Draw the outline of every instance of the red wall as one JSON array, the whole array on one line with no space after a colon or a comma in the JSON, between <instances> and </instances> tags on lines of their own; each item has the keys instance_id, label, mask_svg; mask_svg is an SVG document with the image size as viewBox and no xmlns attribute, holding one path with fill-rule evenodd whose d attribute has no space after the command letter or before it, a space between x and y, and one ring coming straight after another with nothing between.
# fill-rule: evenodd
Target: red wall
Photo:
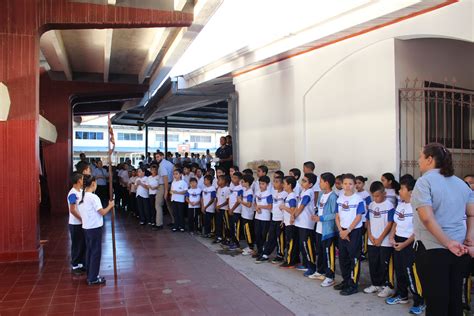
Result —
<instances>
[{"instance_id":1,"label":"red wall","mask_svg":"<svg viewBox=\"0 0 474 316\"><path fill-rule=\"evenodd\" d=\"M148 86L138 85L115 84L60 81L52 81L45 71L40 76L40 114L53 124L57 128L58 137L56 143L52 144L44 144L43 149L45 167L48 179L48 185L51 201L51 209L52 213L67 213L66 196L70 188L69 177L73 169L72 162L72 109L69 101L71 96L75 94L88 93L112 93L145 92Z\"/></svg>"}]
</instances>

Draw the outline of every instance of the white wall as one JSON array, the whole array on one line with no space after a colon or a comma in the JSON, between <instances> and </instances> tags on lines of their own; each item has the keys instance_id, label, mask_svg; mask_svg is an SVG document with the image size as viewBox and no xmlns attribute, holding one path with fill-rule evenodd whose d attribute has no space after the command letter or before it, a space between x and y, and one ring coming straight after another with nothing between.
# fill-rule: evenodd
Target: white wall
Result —
<instances>
[{"instance_id":1,"label":"white wall","mask_svg":"<svg viewBox=\"0 0 474 316\"><path fill-rule=\"evenodd\" d=\"M474 42L473 17L473 1L462 1L455 4L319 49L236 77L234 82L239 95L239 141L240 163L242 167L249 161L257 159L280 159L284 171L295 166L301 168L304 161L311 160L316 162L318 173L326 171L363 173L373 180L379 178L380 174L387 171L397 173L399 163L397 101L397 88L395 68L395 39L419 36L431 36L461 39Z\"/></svg>"}]
</instances>

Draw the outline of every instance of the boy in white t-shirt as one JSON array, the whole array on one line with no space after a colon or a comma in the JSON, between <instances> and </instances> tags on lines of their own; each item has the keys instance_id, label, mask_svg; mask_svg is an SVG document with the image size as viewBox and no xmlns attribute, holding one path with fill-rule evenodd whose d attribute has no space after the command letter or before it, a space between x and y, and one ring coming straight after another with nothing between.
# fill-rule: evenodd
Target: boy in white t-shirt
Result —
<instances>
[{"instance_id":1,"label":"boy in white t-shirt","mask_svg":"<svg viewBox=\"0 0 474 316\"><path fill-rule=\"evenodd\" d=\"M149 198L149 194L148 177L145 176L145 168L139 168L138 170L137 177L135 181L136 188L137 206L139 214L140 225L146 225L147 215L151 212L149 211L150 205Z\"/></svg>"},{"instance_id":2,"label":"boy in white t-shirt","mask_svg":"<svg viewBox=\"0 0 474 316\"><path fill-rule=\"evenodd\" d=\"M257 248L257 253L252 256L257 259L263 256L263 247L269 230L271 219L271 212L273 201L273 197L271 193L269 188L270 178L266 175L259 178L259 191L254 195L256 196L254 205L256 214L255 215L254 226L255 224L255 237Z\"/></svg>"},{"instance_id":3,"label":"boy in white t-shirt","mask_svg":"<svg viewBox=\"0 0 474 316\"><path fill-rule=\"evenodd\" d=\"M213 243L221 243L225 237L229 236L228 229L229 229L228 212L227 214L229 200L230 190L228 186L229 182L228 176L224 175L220 175L218 178L218 186L216 194L217 198L216 207L216 213L215 217L216 227L216 237ZM224 234L224 230L228 234Z\"/></svg>"},{"instance_id":4,"label":"boy in white t-shirt","mask_svg":"<svg viewBox=\"0 0 474 316\"><path fill-rule=\"evenodd\" d=\"M200 212L201 200L201 189L198 188L197 183L197 178L190 178L190 187L187 191L185 197L186 197L186 201L188 205L188 222L189 232L192 233L195 231L199 232L200 226L201 210Z\"/></svg>"},{"instance_id":5,"label":"boy in white t-shirt","mask_svg":"<svg viewBox=\"0 0 474 316\"><path fill-rule=\"evenodd\" d=\"M129 210L132 214L138 218L137 199L136 195L137 187L135 184L135 182L137 178L137 173L136 169L132 169L131 174L128 185L128 190L130 193L130 201Z\"/></svg>"},{"instance_id":6,"label":"boy in white t-shirt","mask_svg":"<svg viewBox=\"0 0 474 316\"><path fill-rule=\"evenodd\" d=\"M364 292L369 294L378 292L378 297L386 298L394 294L394 280L392 255L393 253L393 248L389 240L389 234L392 227L395 210L392 202L387 199L385 189L381 182L376 181L371 184L370 189L373 201L368 207L367 218L368 250L369 268L372 285L365 289Z\"/></svg>"},{"instance_id":7,"label":"boy in white t-shirt","mask_svg":"<svg viewBox=\"0 0 474 316\"><path fill-rule=\"evenodd\" d=\"M206 175L204 178L204 183L205 187L202 191L202 197L201 212L204 216L204 233L206 238L211 238L211 234L212 226L214 222L215 209L216 195L216 190L212 183L214 178L210 175Z\"/></svg>"},{"instance_id":8,"label":"boy in white t-shirt","mask_svg":"<svg viewBox=\"0 0 474 316\"><path fill-rule=\"evenodd\" d=\"M71 272L78 275L85 272L85 261L86 247L84 233L82 226L82 220L77 208L82 196L83 180L84 175L78 172L74 172L72 175L72 180L73 186L68 194L67 199L69 211L69 229L71 241Z\"/></svg>"},{"instance_id":9,"label":"boy in white t-shirt","mask_svg":"<svg viewBox=\"0 0 474 316\"><path fill-rule=\"evenodd\" d=\"M272 219L269 230L268 237L265 243L262 257L257 260L259 263L268 261L276 246L276 256L271 262L275 264L280 264L284 262L284 254L285 240L284 235L283 212L280 208L288 194L287 192L283 190L283 177L279 176L275 176L273 182L274 191L273 192Z\"/></svg>"},{"instance_id":10,"label":"boy in white t-shirt","mask_svg":"<svg viewBox=\"0 0 474 316\"><path fill-rule=\"evenodd\" d=\"M346 296L354 294L358 292L358 283L360 275L360 260L362 241L362 215L365 211L364 203L360 196L355 193L355 176L349 173L342 176L342 185L344 192L339 195L337 202L338 205L336 217L336 223L339 234L339 238L338 242L339 248L339 260L341 272L343 278L342 282L334 286L334 290L339 290L341 295Z\"/></svg>"},{"instance_id":11,"label":"boy in white t-shirt","mask_svg":"<svg viewBox=\"0 0 474 316\"><path fill-rule=\"evenodd\" d=\"M236 170L231 177L232 183L232 187L230 190L228 216L229 214L230 234L231 242L229 246L229 250L234 250L240 247L240 220L242 208L239 198L241 199L243 196L244 189L240 183L242 179L242 174Z\"/></svg>"},{"instance_id":12,"label":"boy in white t-shirt","mask_svg":"<svg viewBox=\"0 0 474 316\"><path fill-rule=\"evenodd\" d=\"M182 178L182 169L176 168L173 172L173 177L174 179L171 185L171 191L170 189L171 196L171 200L174 213L175 225L172 229L173 232L179 231L183 232L185 231L184 216L186 206L185 201L185 195L188 189L188 185Z\"/></svg>"},{"instance_id":13,"label":"boy in white t-shirt","mask_svg":"<svg viewBox=\"0 0 474 316\"><path fill-rule=\"evenodd\" d=\"M283 188L287 195L284 201L284 204L280 204L280 209L283 213L283 222L285 230L285 249L284 262L279 266L282 268L289 268L287 269L295 268L295 266L299 260L298 237L298 233L297 229L293 223L291 223L291 218L297 206L297 197L294 191L293 191L296 186L296 181L295 177L291 176L286 176L283 181Z\"/></svg>"},{"instance_id":14,"label":"boy in white t-shirt","mask_svg":"<svg viewBox=\"0 0 474 316\"><path fill-rule=\"evenodd\" d=\"M242 183L243 191L242 197L239 197L238 200L242 206L241 215L241 221L244 233L245 238L248 246L243 250L242 255L252 255L254 251L255 236L254 231L254 214L255 212L253 206L254 199L254 195L253 191L251 187L254 182L253 176L247 173L248 174L243 175L241 183Z\"/></svg>"},{"instance_id":15,"label":"boy in white t-shirt","mask_svg":"<svg viewBox=\"0 0 474 316\"><path fill-rule=\"evenodd\" d=\"M296 185L293 191L298 198L302 190L299 181L301 176L301 172L300 169L296 168L293 168L289 170L289 176L290 176L294 177L296 181Z\"/></svg>"},{"instance_id":16,"label":"boy in white t-shirt","mask_svg":"<svg viewBox=\"0 0 474 316\"><path fill-rule=\"evenodd\" d=\"M394 263L397 282L396 293L391 297L386 299L387 304L391 305L408 303L408 288L411 292L413 297L413 305L410 309L410 313L417 315L422 313L426 307L421 296L421 284L415 266L415 251L413 248L414 241L413 222L413 209L410 203L411 197L416 181L412 176L406 175L400 181L401 188L399 192L401 201L399 202L395 211L394 222L390 234L390 241L394 248Z\"/></svg>"},{"instance_id":17,"label":"boy in white t-shirt","mask_svg":"<svg viewBox=\"0 0 474 316\"><path fill-rule=\"evenodd\" d=\"M316 272L316 264L315 235L315 222L311 219L314 214L314 192L313 187L318 178L312 173L305 173L301 181L301 185L303 190L300 195L298 206L291 218L291 223L294 223L298 230L299 242L300 251L303 259L303 265L308 269L304 272L304 276L308 277Z\"/></svg>"}]
</instances>

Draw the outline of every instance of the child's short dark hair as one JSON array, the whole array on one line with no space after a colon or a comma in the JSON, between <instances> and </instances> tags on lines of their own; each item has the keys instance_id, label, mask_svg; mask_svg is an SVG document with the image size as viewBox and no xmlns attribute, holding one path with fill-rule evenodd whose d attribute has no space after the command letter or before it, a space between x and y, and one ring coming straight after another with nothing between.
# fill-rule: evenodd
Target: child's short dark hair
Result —
<instances>
[{"instance_id":1,"label":"child's short dark hair","mask_svg":"<svg viewBox=\"0 0 474 316\"><path fill-rule=\"evenodd\" d=\"M296 168L293 168L288 171L291 172L296 178L297 181L301 176L301 172L300 169Z\"/></svg>"},{"instance_id":2,"label":"child's short dark hair","mask_svg":"<svg viewBox=\"0 0 474 316\"><path fill-rule=\"evenodd\" d=\"M238 171L237 171L232 175L238 177L239 180L241 180L243 176L242 173L241 173Z\"/></svg>"},{"instance_id":3,"label":"child's short dark hair","mask_svg":"<svg viewBox=\"0 0 474 316\"><path fill-rule=\"evenodd\" d=\"M296 186L296 179L294 177L290 176L286 176L283 180L289 185L290 185L293 190Z\"/></svg>"},{"instance_id":4,"label":"child's short dark hair","mask_svg":"<svg viewBox=\"0 0 474 316\"><path fill-rule=\"evenodd\" d=\"M344 174L339 174L341 175L336 176L336 180L343 181Z\"/></svg>"},{"instance_id":5,"label":"child's short dark hair","mask_svg":"<svg viewBox=\"0 0 474 316\"><path fill-rule=\"evenodd\" d=\"M247 183L251 186L254 181L254 177L253 176L248 174L244 174L242 178L243 182Z\"/></svg>"},{"instance_id":6,"label":"child's short dark hair","mask_svg":"<svg viewBox=\"0 0 474 316\"><path fill-rule=\"evenodd\" d=\"M473 178L474 178L474 175L470 174L468 174L464 176L463 179L470 178L468 177ZM400 178L400 183L402 180L402 178Z\"/></svg>"},{"instance_id":7,"label":"child's short dark hair","mask_svg":"<svg viewBox=\"0 0 474 316\"><path fill-rule=\"evenodd\" d=\"M183 172L184 171L180 168L175 168L174 172L179 172L177 173L182 174Z\"/></svg>"},{"instance_id":8,"label":"child's short dark hair","mask_svg":"<svg viewBox=\"0 0 474 316\"><path fill-rule=\"evenodd\" d=\"M349 173L342 175L342 181L344 181L346 179L350 179L355 183L356 178L355 177L353 174Z\"/></svg>"},{"instance_id":9,"label":"child's short dark hair","mask_svg":"<svg viewBox=\"0 0 474 316\"><path fill-rule=\"evenodd\" d=\"M241 172L245 175L251 175L251 176L253 175L253 171L250 169L245 169Z\"/></svg>"},{"instance_id":10,"label":"child's short dark hair","mask_svg":"<svg viewBox=\"0 0 474 316\"><path fill-rule=\"evenodd\" d=\"M226 184L229 184L230 180L230 177L227 175L222 175L217 178L223 180L224 180Z\"/></svg>"},{"instance_id":11,"label":"child's short dark hair","mask_svg":"<svg viewBox=\"0 0 474 316\"><path fill-rule=\"evenodd\" d=\"M369 179L363 176L360 175L356 177L356 180L360 181L364 183Z\"/></svg>"},{"instance_id":12,"label":"child's short dark hair","mask_svg":"<svg viewBox=\"0 0 474 316\"><path fill-rule=\"evenodd\" d=\"M371 184L370 189L370 191L372 194L378 192L385 192L385 189L383 183L379 181L375 181Z\"/></svg>"},{"instance_id":13,"label":"child's short dark hair","mask_svg":"<svg viewBox=\"0 0 474 316\"><path fill-rule=\"evenodd\" d=\"M406 180L413 179L415 178L410 174L406 174L400 177L400 184L401 186L401 182Z\"/></svg>"},{"instance_id":14,"label":"child's short dark hair","mask_svg":"<svg viewBox=\"0 0 474 316\"><path fill-rule=\"evenodd\" d=\"M310 169L312 171L314 171L315 167L315 166L314 162L310 161L308 161L304 163L303 166Z\"/></svg>"},{"instance_id":15,"label":"child's short dark hair","mask_svg":"<svg viewBox=\"0 0 474 316\"><path fill-rule=\"evenodd\" d=\"M219 170L222 172L224 173L222 174L227 174L226 169L220 166L216 168L216 173L218 169Z\"/></svg>"},{"instance_id":16,"label":"child's short dark hair","mask_svg":"<svg viewBox=\"0 0 474 316\"><path fill-rule=\"evenodd\" d=\"M280 170L274 172L275 176L283 178L284 176L284 172Z\"/></svg>"},{"instance_id":17,"label":"child's short dark hair","mask_svg":"<svg viewBox=\"0 0 474 316\"><path fill-rule=\"evenodd\" d=\"M205 175L204 178L204 180L208 180L212 185L213 179L214 178L210 175Z\"/></svg>"},{"instance_id":18,"label":"child's short dark hair","mask_svg":"<svg viewBox=\"0 0 474 316\"><path fill-rule=\"evenodd\" d=\"M282 183L283 181L283 177L277 176L275 176L274 179L274 181L278 181Z\"/></svg>"},{"instance_id":19,"label":"child's short dark hair","mask_svg":"<svg viewBox=\"0 0 474 316\"><path fill-rule=\"evenodd\" d=\"M268 167L264 165L259 165L257 169L259 169L266 174L268 174Z\"/></svg>"},{"instance_id":20,"label":"child's short dark hair","mask_svg":"<svg viewBox=\"0 0 474 316\"><path fill-rule=\"evenodd\" d=\"M80 173L82 173L91 165L88 162L84 161L79 161L76 165L76 171Z\"/></svg>"},{"instance_id":21,"label":"child's short dark hair","mask_svg":"<svg viewBox=\"0 0 474 316\"><path fill-rule=\"evenodd\" d=\"M263 182L267 184L271 183L270 182L270 178L267 176L263 176L258 179L259 182Z\"/></svg>"},{"instance_id":22,"label":"child's short dark hair","mask_svg":"<svg viewBox=\"0 0 474 316\"><path fill-rule=\"evenodd\" d=\"M83 174L81 172L77 172L77 171L72 173L71 180L73 184L77 184L79 181L79 180L83 179Z\"/></svg>"},{"instance_id":23,"label":"child's short dark hair","mask_svg":"<svg viewBox=\"0 0 474 316\"><path fill-rule=\"evenodd\" d=\"M414 179L414 177L410 175L406 175L400 178L400 186L404 186L406 187L408 191L413 191L414 188L416 183L416 179ZM410 176L412 177L407 177Z\"/></svg>"},{"instance_id":24,"label":"child's short dark hair","mask_svg":"<svg viewBox=\"0 0 474 316\"><path fill-rule=\"evenodd\" d=\"M191 179L190 177L190 181L189 179L190 183L192 182L196 182L197 184L197 179L193 177Z\"/></svg>"},{"instance_id":25,"label":"child's short dark hair","mask_svg":"<svg viewBox=\"0 0 474 316\"><path fill-rule=\"evenodd\" d=\"M322 174L321 173L320 177L323 181L329 183L330 187L332 188L334 186L335 182L335 177L332 173L328 172L326 172Z\"/></svg>"},{"instance_id":26,"label":"child's short dark hair","mask_svg":"<svg viewBox=\"0 0 474 316\"><path fill-rule=\"evenodd\" d=\"M239 172L239 167L235 165L234 165L229 168L231 169L235 169L233 170L237 172L238 170Z\"/></svg>"},{"instance_id":27,"label":"child's short dark hair","mask_svg":"<svg viewBox=\"0 0 474 316\"><path fill-rule=\"evenodd\" d=\"M316 175L312 173L305 173L304 176L305 177L307 178L309 183L313 185L316 183L317 179Z\"/></svg>"}]
</instances>

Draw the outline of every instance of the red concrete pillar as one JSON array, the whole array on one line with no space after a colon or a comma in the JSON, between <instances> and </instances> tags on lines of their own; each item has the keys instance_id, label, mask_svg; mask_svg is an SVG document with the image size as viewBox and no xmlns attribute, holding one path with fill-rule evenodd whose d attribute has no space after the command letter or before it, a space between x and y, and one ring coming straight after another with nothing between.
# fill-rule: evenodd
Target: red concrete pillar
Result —
<instances>
[{"instance_id":1,"label":"red concrete pillar","mask_svg":"<svg viewBox=\"0 0 474 316\"><path fill-rule=\"evenodd\" d=\"M0 159L3 171L0 180L0 262L5 261L38 260L39 247L38 232L39 172L38 141L37 127L38 123L38 55L39 46L36 27L37 5L32 5L30 0L0 0L0 7L7 19L0 18L0 80L8 87L11 100L10 112L7 121L0 122Z\"/></svg>"}]
</instances>

